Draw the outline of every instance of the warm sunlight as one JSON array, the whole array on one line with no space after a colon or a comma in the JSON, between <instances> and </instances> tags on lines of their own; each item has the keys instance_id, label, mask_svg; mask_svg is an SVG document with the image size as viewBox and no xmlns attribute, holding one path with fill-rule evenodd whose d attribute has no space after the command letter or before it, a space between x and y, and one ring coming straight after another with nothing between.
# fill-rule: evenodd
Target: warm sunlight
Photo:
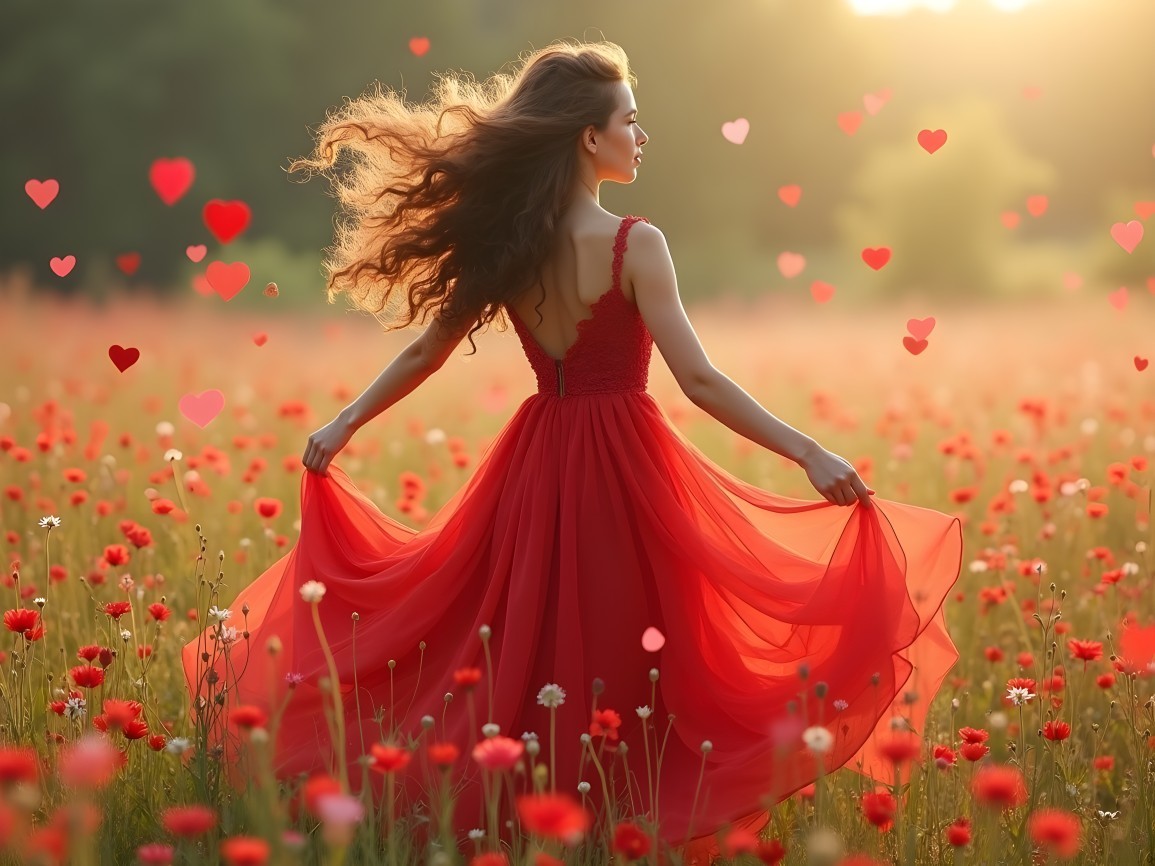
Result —
<instances>
[{"instance_id":1,"label":"warm sunlight","mask_svg":"<svg viewBox=\"0 0 1155 866\"><path fill-rule=\"evenodd\" d=\"M849 4L854 12L860 15L902 15L917 9L923 9L933 12L943 13L951 11L958 5L959 0L848 0ZM1039 5L1043 0L982 0L999 11L1010 12L1017 12L1029 6Z\"/></svg>"}]
</instances>

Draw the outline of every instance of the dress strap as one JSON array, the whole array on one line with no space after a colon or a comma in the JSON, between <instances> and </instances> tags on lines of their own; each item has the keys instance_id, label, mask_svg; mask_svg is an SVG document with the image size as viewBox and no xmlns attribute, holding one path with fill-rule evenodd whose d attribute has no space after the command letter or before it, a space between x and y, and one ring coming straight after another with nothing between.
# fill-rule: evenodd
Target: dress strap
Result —
<instances>
[{"instance_id":1,"label":"dress strap","mask_svg":"<svg viewBox=\"0 0 1155 866\"><path fill-rule=\"evenodd\" d=\"M644 217L632 215L628 215L622 218L615 240L613 251L612 274L612 286L611 291L620 290L621 271L625 252L627 247L627 236L629 229L635 222L641 221L650 222Z\"/></svg>"}]
</instances>

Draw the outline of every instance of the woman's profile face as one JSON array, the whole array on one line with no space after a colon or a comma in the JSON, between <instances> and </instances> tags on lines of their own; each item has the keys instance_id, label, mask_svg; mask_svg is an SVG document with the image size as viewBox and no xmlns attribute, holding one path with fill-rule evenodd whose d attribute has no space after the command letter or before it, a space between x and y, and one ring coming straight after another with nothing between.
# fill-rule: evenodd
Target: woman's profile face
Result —
<instances>
[{"instance_id":1,"label":"woman's profile face","mask_svg":"<svg viewBox=\"0 0 1155 866\"><path fill-rule=\"evenodd\" d=\"M620 81L617 86L617 105L605 130L601 132L594 131L594 138L597 144L597 150L594 156L599 179L611 179L632 182L642 161L637 157L648 138L637 120L638 109L632 89L626 81Z\"/></svg>"}]
</instances>

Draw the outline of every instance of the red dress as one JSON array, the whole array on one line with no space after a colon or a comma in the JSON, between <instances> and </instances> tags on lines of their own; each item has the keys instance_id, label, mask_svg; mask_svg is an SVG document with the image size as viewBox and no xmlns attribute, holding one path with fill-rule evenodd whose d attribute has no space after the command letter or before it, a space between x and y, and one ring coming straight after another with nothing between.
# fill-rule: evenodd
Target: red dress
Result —
<instances>
[{"instance_id":1,"label":"red dress","mask_svg":"<svg viewBox=\"0 0 1155 866\"><path fill-rule=\"evenodd\" d=\"M847 765L888 784L894 777L873 736L888 733L890 716L900 712L921 732L927 709L958 654L945 626L942 604L961 572L962 534L958 517L874 496L874 508L792 498L757 488L714 464L677 430L646 388L653 341L637 309L620 291L620 273L629 227L640 217L624 217L614 247L612 286L597 302L562 361L547 355L514 312L511 318L539 384L484 452L471 479L418 532L384 515L333 462L326 477L305 471L300 485L301 531L294 548L229 602L230 625L242 631L241 605L248 602L249 641L232 644L232 667L245 672L231 700L275 711L287 693L286 673L301 676L281 720L275 756L278 778L316 770L336 771L317 678L329 674L301 585L315 579L326 587L318 608L344 695L347 767L352 791L361 790L360 756L389 731L391 695L394 723L404 735L424 738L396 782L397 816L421 798L436 770L422 754L433 739L457 744L455 835L466 851L468 829L483 828L479 765L470 756L488 720L515 741L534 731L542 748L535 761L549 766L551 718L538 693L549 683L566 691L556 714L556 789L580 799L578 781L588 781L587 808L595 814L603 802L601 779L588 758L579 776L581 737L596 719L608 731L616 711L621 726L605 741L601 761L623 807L653 817L639 708L649 707L650 768L662 752L657 802L661 839L678 849L692 828L694 856L718 854L713 834L727 825L758 831L768 822L767 808L816 779L816 761L800 737L804 726L823 724L835 735L825 772ZM188 688L197 695L197 658L214 626L183 649ZM474 717L453 672L467 667L482 671L472 694ZM478 629L491 628L492 683ZM276 633L284 649L275 657L265 652L265 640ZM712 742L695 806L704 739ZM660 647L642 640L650 628L665 639ZM595 709L591 684L596 677L605 683ZM376 795L383 796L382 773L369 773ZM509 775L520 794L529 777ZM436 729L422 731L425 714L435 719ZM625 765L616 743L628 743Z\"/></svg>"}]
</instances>

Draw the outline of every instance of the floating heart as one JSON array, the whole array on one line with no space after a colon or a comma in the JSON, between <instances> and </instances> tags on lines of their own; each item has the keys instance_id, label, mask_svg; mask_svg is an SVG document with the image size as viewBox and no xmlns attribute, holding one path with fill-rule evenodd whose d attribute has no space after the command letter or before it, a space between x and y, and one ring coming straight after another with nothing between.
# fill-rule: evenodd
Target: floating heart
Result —
<instances>
[{"instance_id":1,"label":"floating heart","mask_svg":"<svg viewBox=\"0 0 1155 866\"><path fill-rule=\"evenodd\" d=\"M249 224L251 217L251 211L247 204L240 200L228 201L213 199L208 202L203 209L202 216L205 224L220 243L227 244L243 232Z\"/></svg>"},{"instance_id":2,"label":"floating heart","mask_svg":"<svg viewBox=\"0 0 1155 866\"><path fill-rule=\"evenodd\" d=\"M1047 209L1049 201L1047 195L1035 195L1027 198L1026 205L1028 212L1034 217L1040 217Z\"/></svg>"},{"instance_id":3,"label":"floating heart","mask_svg":"<svg viewBox=\"0 0 1155 866\"><path fill-rule=\"evenodd\" d=\"M41 209L45 209L57 196L59 191L59 184L57 180L53 179L42 181L31 179L26 182L24 189L26 193Z\"/></svg>"},{"instance_id":4,"label":"floating heart","mask_svg":"<svg viewBox=\"0 0 1155 866\"><path fill-rule=\"evenodd\" d=\"M189 159L182 157L172 159L160 158L153 161L149 170L149 181L155 192L166 205L172 206L190 189L195 177L195 168Z\"/></svg>"},{"instance_id":5,"label":"floating heart","mask_svg":"<svg viewBox=\"0 0 1155 866\"><path fill-rule=\"evenodd\" d=\"M217 389L209 389L198 394L188 393L181 397L178 405L182 415L196 425L203 428L217 416L223 408L225 402L223 393Z\"/></svg>"},{"instance_id":6,"label":"floating heart","mask_svg":"<svg viewBox=\"0 0 1155 866\"><path fill-rule=\"evenodd\" d=\"M1118 289L1110 293L1108 297L1111 305L1116 309L1121 311L1126 308L1128 300L1128 292L1126 286L1120 286Z\"/></svg>"},{"instance_id":7,"label":"floating heart","mask_svg":"<svg viewBox=\"0 0 1155 866\"><path fill-rule=\"evenodd\" d=\"M253 341L258 347L263 346L267 342L268 336L265 332L258 332L252 337Z\"/></svg>"},{"instance_id":8,"label":"floating heart","mask_svg":"<svg viewBox=\"0 0 1155 866\"><path fill-rule=\"evenodd\" d=\"M777 259L777 264L780 272L784 277L789 278L796 276L804 270L806 262L805 257L801 254L790 252L782 252Z\"/></svg>"},{"instance_id":9,"label":"floating heart","mask_svg":"<svg viewBox=\"0 0 1155 866\"><path fill-rule=\"evenodd\" d=\"M920 340L928 337L935 327L936 321L932 315L920 320L912 318L908 320L907 325L908 332L916 339Z\"/></svg>"},{"instance_id":10,"label":"floating heart","mask_svg":"<svg viewBox=\"0 0 1155 866\"><path fill-rule=\"evenodd\" d=\"M642 638L642 645L645 650L649 652L657 652L664 646L665 640L664 634L657 628L650 626L644 632Z\"/></svg>"},{"instance_id":11,"label":"floating heart","mask_svg":"<svg viewBox=\"0 0 1155 866\"><path fill-rule=\"evenodd\" d=\"M198 245L191 245L186 248L186 255L192 262L197 263L202 261L207 252L207 246L203 244Z\"/></svg>"},{"instance_id":12,"label":"floating heart","mask_svg":"<svg viewBox=\"0 0 1155 866\"><path fill-rule=\"evenodd\" d=\"M830 284L816 280L811 284L810 289L812 296L817 303L824 303L830 300L833 296L835 292L835 287Z\"/></svg>"},{"instance_id":13,"label":"floating heart","mask_svg":"<svg viewBox=\"0 0 1155 866\"><path fill-rule=\"evenodd\" d=\"M869 93L864 95L863 99L864 107L871 116L875 116L889 100L892 91L888 88L876 93Z\"/></svg>"},{"instance_id":14,"label":"floating heart","mask_svg":"<svg viewBox=\"0 0 1155 866\"><path fill-rule=\"evenodd\" d=\"M72 271L76 263L76 259L74 255L69 255L62 258L58 257L53 257L50 261L50 267L55 274L60 277L64 277Z\"/></svg>"},{"instance_id":15,"label":"floating heart","mask_svg":"<svg viewBox=\"0 0 1155 866\"><path fill-rule=\"evenodd\" d=\"M117 266L121 271L127 275L131 276L138 270L141 260L141 255L137 252L116 255L115 259Z\"/></svg>"},{"instance_id":16,"label":"floating heart","mask_svg":"<svg viewBox=\"0 0 1155 866\"><path fill-rule=\"evenodd\" d=\"M947 139L947 133L941 129L932 130L924 129L918 133L917 138L918 142L928 153L932 154L942 147L945 143Z\"/></svg>"},{"instance_id":17,"label":"floating heart","mask_svg":"<svg viewBox=\"0 0 1155 866\"><path fill-rule=\"evenodd\" d=\"M1136 214L1141 220L1145 220L1155 214L1155 201L1137 201L1134 206L1134 210Z\"/></svg>"},{"instance_id":18,"label":"floating heart","mask_svg":"<svg viewBox=\"0 0 1155 866\"><path fill-rule=\"evenodd\" d=\"M1014 229L1020 224L1021 216L1017 212L1011 211L1005 211L1000 214L1000 220L1004 227L1008 229Z\"/></svg>"},{"instance_id":19,"label":"floating heart","mask_svg":"<svg viewBox=\"0 0 1155 866\"><path fill-rule=\"evenodd\" d=\"M1137 220L1131 220L1125 224L1121 222L1113 224L1110 231L1112 238L1127 252L1131 254L1143 236L1144 232L1143 224Z\"/></svg>"},{"instance_id":20,"label":"floating heart","mask_svg":"<svg viewBox=\"0 0 1155 866\"><path fill-rule=\"evenodd\" d=\"M777 192L781 201L791 207L797 206L802 192L800 185L787 185L779 188Z\"/></svg>"},{"instance_id":21,"label":"floating heart","mask_svg":"<svg viewBox=\"0 0 1155 866\"><path fill-rule=\"evenodd\" d=\"M247 265L242 262L225 263L220 261L214 261L207 267L206 276L209 284L216 293L226 301L230 300L246 286L250 278L250 271Z\"/></svg>"},{"instance_id":22,"label":"floating heart","mask_svg":"<svg viewBox=\"0 0 1155 866\"><path fill-rule=\"evenodd\" d=\"M132 347L126 348L114 344L109 348L108 353L110 359L119 370L122 373L138 361L140 354L139 349Z\"/></svg>"},{"instance_id":23,"label":"floating heart","mask_svg":"<svg viewBox=\"0 0 1155 866\"><path fill-rule=\"evenodd\" d=\"M199 295L207 297L213 295L214 291L211 285L203 274L198 273L193 275L192 281L193 287Z\"/></svg>"},{"instance_id":24,"label":"floating heart","mask_svg":"<svg viewBox=\"0 0 1155 866\"><path fill-rule=\"evenodd\" d=\"M853 136L860 126L863 119L861 112L855 111L841 113L838 115L837 122L842 131L849 136Z\"/></svg>"},{"instance_id":25,"label":"floating heart","mask_svg":"<svg viewBox=\"0 0 1155 866\"><path fill-rule=\"evenodd\" d=\"M916 340L909 336L903 336L903 344L908 351L915 356L919 354L928 346L928 341L925 339Z\"/></svg>"},{"instance_id":26,"label":"floating heart","mask_svg":"<svg viewBox=\"0 0 1155 866\"><path fill-rule=\"evenodd\" d=\"M1150 293L1155 294L1155 276L1147 278L1147 286Z\"/></svg>"},{"instance_id":27,"label":"floating heart","mask_svg":"<svg viewBox=\"0 0 1155 866\"><path fill-rule=\"evenodd\" d=\"M1134 365L1138 371L1142 371L1146 369L1149 363L1148 359L1135 355L1134 358Z\"/></svg>"},{"instance_id":28,"label":"floating heart","mask_svg":"<svg viewBox=\"0 0 1155 866\"><path fill-rule=\"evenodd\" d=\"M864 262L877 271L887 264L891 256L891 250L885 246L880 248L866 248L862 251L861 255Z\"/></svg>"},{"instance_id":29,"label":"floating heart","mask_svg":"<svg viewBox=\"0 0 1155 866\"><path fill-rule=\"evenodd\" d=\"M742 144L747 137L750 127L749 121L744 118L739 118L734 121L722 123L722 133L725 139L735 144Z\"/></svg>"},{"instance_id":30,"label":"floating heart","mask_svg":"<svg viewBox=\"0 0 1155 866\"><path fill-rule=\"evenodd\" d=\"M430 40L426 37L414 37L409 40L409 47L412 53L419 57L424 55L429 50L430 44Z\"/></svg>"}]
</instances>

